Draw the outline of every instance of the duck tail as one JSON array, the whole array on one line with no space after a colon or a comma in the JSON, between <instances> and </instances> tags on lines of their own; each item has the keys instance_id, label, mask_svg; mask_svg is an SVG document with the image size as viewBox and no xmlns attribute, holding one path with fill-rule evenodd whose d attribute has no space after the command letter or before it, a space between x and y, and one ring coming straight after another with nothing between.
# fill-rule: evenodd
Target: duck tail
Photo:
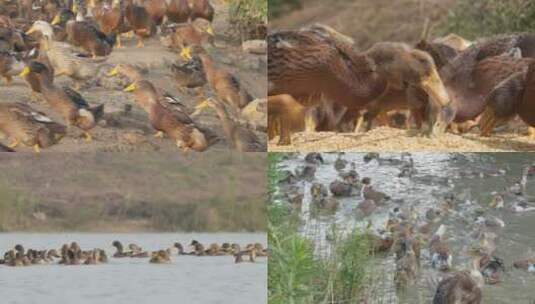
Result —
<instances>
[{"instance_id":1,"label":"duck tail","mask_svg":"<svg viewBox=\"0 0 535 304\"><path fill-rule=\"evenodd\" d=\"M93 114L93 115L95 122L97 122L101 119L102 119L104 112L104 104L100 104L100 105L93 107L87 109Z\"/></svg>"}]
</instances>

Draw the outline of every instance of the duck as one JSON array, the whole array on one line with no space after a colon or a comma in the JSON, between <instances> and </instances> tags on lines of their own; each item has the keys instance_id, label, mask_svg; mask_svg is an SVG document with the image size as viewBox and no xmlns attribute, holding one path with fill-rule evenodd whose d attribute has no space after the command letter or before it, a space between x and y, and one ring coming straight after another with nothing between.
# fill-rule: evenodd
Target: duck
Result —
<instances>
[{"instance_id":1,"label":"duck","mask_svg":"<svg viewBox=\"0 0 535 304\"><path fill-rule=\"evenodd\" d=\"M478 304L482 303L482 293L481 289L484 285L485 281L480 271L480 258L476 258L473 262L472 269L455 272L454 274L441 280L438 285L433 298L433 304Z\"/></svg>"},{"instance_id":2,"label":"duck","mask_svg":"<svg viewBox=\"0 0 535 304\"><path fill-rule=\"evenodd\" d=\"M371 184L371 179L368 177L364 177L361 182L362 184L361 193L361 197L365 199L369 199L373 200L376 204L382 204L386 201L390 200L390 197L384 193L374 190Z\"/></svg>"},{"instance_id":3,"label":"duck","mask_svg":"<svg viewBox=\"0 0 535 304\"><path fill-rule=\"evenodd\" d=\"M226 138L233 149L242 152L261 152L267 150L266 143L260 140L253 131L243 126L237 121L232 118L224 103L214 98L209 98L197 105L196 111L191 115L194 116L204 109L209 107L214 109L218 116Z\"/></svg>"},{"instance_id":4,"label":"duck","mask_svg":"<svg viewBox=\"0 0 535 304\"><path fill-rule=\"evenodd\" d=\"M175 23L183 23L187 22L190 18L191 13L191 9L188 0L170 0L168 4L167 9L166 15L169 21Z\"/></svg>"},{"instance_id":5,"label":"duck","mask_svg":"<svg viewBox=\"0 0 535 304\"><path fill-rule=\"evenodd\" d=\"M172 109L164 105L163 98L157 91L153 84L146 80L141 80L133 83L123 91L134 93L134 97L138 105L144 109L148 113L151 124L158 132L156 136L161 137L165 134L174 140L177 146L182 150L187 151L191 150L200 152L204 151L208 148L209 144L207 136L203 130L195 123L187 113L176 108Z\"/></svg>"},{"instance_id":6,"label":"duck","mask_svg":"<svg viewBox=\"0 0 535 304\"><path fill-rule=\"evenodd\" d=\"M129 244L129 248L131 251L131 257L136 258L144 258L149 257L149 253L147 251L143 251L143 249L137 245L135 244Z\"/></svg>"},{"instance_id":7,"label":"duck","mask_svg":"<svg viewBox=\"0 0 535 304\"><path fill-rule=\"evenodd\" d=\"M178 87L181 88L194 88L203 87L207 82L203 67L199 57L195 56L191 60L183 61L176 61L172 63L169 67Z\"/></svg>"},{"instance_id":8,"label":"duck","mask_svg":"<svg viewBox=\"0 0 535 304\"><path fill-rule=\"evenodd\" d=\"M23 75L23 77L27 84L29 85L32 92L32 96L36 101L38 94L42 94L40 78L40 73L46 73L46 77L48 77L53 83L54 79L54 73L51 67L47 65L48 63L43 60L31 60L27 65L33 67L28 70L23 69L19 75ZM47 68L43 70L43 67ZM32 72L37 71L39 72Z\"/></svg>"},{"instance_id":9,"label":"duck","mask_svg":"<svg viewBox=\"0 0 535 304\"><path fill-rule=\"evenodd\" d=\"M199 57L202 62L208 84L219 100L230 106L233 112L238 113L252 101L253 99L252 95L244 88L238 78L228 71L224 69L216 67L216 65L213 60L202 47L194 48L195 52Z\"/></svg>"},{"instance_id":10,"label":"duck","mask_svg":"<svg viewBox=\"0 0 535 304\"><path fill-rule=\"evenodd\" d=\"M153 252L149 261L149 263L159 264L170 263L171 263L171 259L169 255L168 251L164 250L158 250L160 251Z\"/></svg>"},{"instance_id":11,"label":"duck","mask_svg":"<svg viewBox=\"0 0 535 304\"><path fill-rule=\"evenodd\" d=\"M122 46L120 34L125 31L127 27L124 22L125 18L123 11L121 9L121 0L112 0L110 5L107 3L105 3L99 7L94 7L92 10L95 20L98 25L100 30L108 37L113 37L112 33L115 34L116 40L116 48L122 48Z\"/></svg>"},{"instance_id":12,"label":"duck","mask_svg":"<svg viewBox=\"0 0 535 304\"><path fill-rule=\"evenodd\" d=\"M481 257L480 264L480 270L484 278L486 283L492 285L499 283L501 279L501 275L505 270L505 265L502 259L495 256L490 256L485 254Z\"/></svg>"},{"instance_id":13,"label":"duck","mask_svg":"<svg viewBox=\"0 0 535 304\"><path fill-rule=\"evenodd\" d=\"M127 0L125 8L125 16L127 21L130 25L138 40L137 47L140 48L144 46L143 40L151 37L155 34L157 29L156 25L147 11L145 7L136 5L133 0Z\"/></svg>"},{"instance_id":14,"label":"duck","mask_svg":"<svg viewBox=\"0 0 535 304\"><path fill-rule=\"evenodd\" d=\"M213 21L215 11L213 7L208 0L191 0L190 5L191 12L190 15L190 21L194 21L198 18L206 19L207 20L211 22Z\"/></svg>"},{"instance_id":15,"label":"duck","mask_svg":"<svg viewBox=\"0 0 535 304\"><path fill-rule=\"evenodd\" d=\"M374 212L377 207L374 201L372 200L366 199L362 201L358 204L359 211L360 210L365 217L369 216Z\"/></svg>"},{"instance_id":16,"label":"duck","mask_svg":"<svg viewBox=\"0 0 535 304\"><path fill-rule=\"evenodd\" d=\"M378 43L368 50L360 53L355 50L353 40L326 26L317 24L299 30L279 31L268 34L268 66L269 84L268 95L288 94L299 100L317 100L319 96L323 96L337 104L344 106L351 110L360 111L368 104L382 95L390 88L401 88L405 85L413 86L422 90L431 96L430 104L435 110L429 112L431 125L430 133L442 134L450 121L448 115L450 99L432 58L428 53L413 48L401 43L386 42ZM361 123L357 123L357 130ZM316 88L312 92L311 87Z\"/></svg>"},{"instance_id":17,"label":"duck","mask_svg":"<svg viewBox=\"0 0 535 304\"><path fill-rule=\"evenodd\" d=\"M116 240L112 242L112 246L116 248L116 252L113 255L114 258L119 258L130 257L132 256L132 252L131 251L127 252L124 251L122 243L119 241Z\"/></svg>"},{"instance_id":18,"label":"duck","mask_svg":"<svg viewBox=\"0 0 535 304\"><path fill-rule=\"evenodd\" d=\"M16 76L21 73L24 68L24 63L21 59L20 61L15 54L5 51L0 51L0 75L4 78L7 85L9 86L12 81L12 77Z\"/></svg>"},{"instance_id":19,"label":"duck","mask_svg":"<svg viewBox=\"0 0 535 304\"><path fill-rule=\"evenodd\" d=\"M184 250L184 248L181 243L177 242L174 245L174 247L176 247L178 251L178 255L189 255L192 253L186 253Z\"/></svg>"},{"instance_id":20,"label":"duck","mask_svg":"<svg viewBox=\"0 0 535 304\"><path fill-rule=\"evenodd\" d=\"M95 249L93 250L92 250L86 259L83 264L86 265L95 265L100 263L100 250L96 249Z\"/></svg>"},{"instance_id":21,"label":"duck","mask_svg":"<svg viewBox=\"0 0 535 304\"><path fill-rule=\"evenodd\" d=\"M334 180L336 181L331 182L329 186L329 189L334 196L345 197L351 196L354 188L353 185L339 180Z\"/></svg>"},{"instance_id":22,"label":"duck","mask_svg":"<svg viewBox=\"0 0 535 304\"><path fill-rule=\"evenodd\" d=\"M198 19L190 23L182 24L175 26L173 32L168 35L161 38L162 44L166 47L175 50L181 50L180 54L183 59L188 60L192 59L191 51L192 47L200 47L205 44L214 45L214 32L210 22L203 19Z\"/></svg>"},{"instance_id":23,"label":"duck","mask_svg":"<svg viewBox=\"0 0 535 304\"><path fill-rule=\"evenodd\" d=\"M120 63L120 64L115 65L107 74L108 77L111 77L119 75L127 78L130 84L134 82L143 80L144 78L141 71L137 68L133 66L133 65Z\"/></svg>"},{"instance_id":24,"label":"duck","mask_svg":"<svg viewBox=\"0 0 535 304\"><path fill-rule=\"evenodd\" d=\"M447 245L444 240L444 236L446 229L446 225L440 225L440 226L432 238L429 245L429 251L431 255L431 263L432 267L441 271L448 271L452 266L452 256L448 246Z\"/></svg>"},{"instance_id":25,"label":"duck","mask_svg":"<svg viewBox=\"0 0 535 304\"><path fill-rule=\"evenodd\" d=\"M515 268L524 270L530 272L535 272L535 259L531 258L527 258L525 259L521 259L514 261L513 265Z\"/></svg>"},{"instance_id":26,"label":"duck","mask_svg":"<svg viewBox=\"0 0 535 304\"><path fill-rule=\"evenodd\" d=\"M76 15L76 19L65 20L61 20L63 16L69 16L59 13L54 19L51 24L54 25L61 23L65 23L65 32L66 30L68 40L75 46L80 47L90 54L93 58L105 56L110 54L116 41L116 33L113 32L107 35L102 32L94 25L86 21L82 14L82 10L79 10Z\"/></svg>"},{"instance_id":27,"label":"duck","mask_svg":"<svg viewBox=\"0 0 535 304\"><path fill-rule=\"evenodd\" d=\"M311 109L301 104L292 96L288 94L280 94L276 95L268 96L268 136L269 140L274 139L278 134L279 138L278 145L284 146L291 145L292 141L291 137L293 133L305 131L306 132L311 132L315 131L319 121L317 117L315 109Z\"/></svg>"},{"instance_id":28,"label":"duck","mask_svg":"<svg viewBox=\"0 0 535 304\"><path fill-rule=\"evenodd\" d=\"M91 107L78 92L68 87L59 88L53 84L51 79L48 76L47 67L37 62L33 62L26 67L20 75L22 77L31 72L33 72L39 75L39 80L43 97L48 104L56 113L60 114L69 126L75 126L83 131L87 142L91 141L92 137L89 131L95 127L98 122L102 117L104 113L104 104Z\"/></svg>"},{"instance_id":29,"label":"duck","mask_svg":"<svg viewBox=\"0 0 535 304\"><path fill-rule=\"evenodd\" d=\"M13 267L19 267L26 266L24 262L23 263L23 259L17 252L16 254L15 250L10 250L6 253L5 258L5 265Z\"/></svg>"},{"instance_id":30,"label":"duck","mask_svg":"<svg viewBox=\"0 0 535 304\"><path fill-rule=\"evenodd\" d=\"M529 102L535 97L535 90L532 88L535 83L535 59L524 59L519 60L523 63L527 65L527 69L514 73L497 85L487 97L486 107L481 117L480 123L482 136L490 136L494 128L508 121L517 116L531 128L535 127L535 110ZM532 132L529 137L534 138Z\"/></svg>"},{"instance_id":31,"label":"duck","mask_svg":"<svg viewBox=\"0 0 535 304\"><path fill-rule=\"evenodd\" d=\"M142 0L142 4L145 9L155 25L160 26L164 20L165 15L166 17L167 9L167 1L165 0Z\"/></svg>"},{"instance_id":32,"label":"duck","mask_svg":"<svg viewBox=\"0 0 535 304\"><path fill-rule=\"evenodd\" d=\"M47 148L60 142L66 133L66 127L59 123L55 122L43 113L36 110L24 103L18 102L0 103L0 131L13 141L9 146L10 149L17 147L21 143L27 146L33 147L35 152L39 153L42 148Z\"/></svg>"},{"instance_id":33,"label":"duck","mask_svg":"<svg viewBox=\"0 0 535 304\"><path fill-rule=\"evenodd\" d=\"M249 259L246 261L253 263L255 262L256 254L256 249L254 248L247 249L245 250L241 250L239 245L235 244L234 243L233 250L234 260L236 264L241 263L245 261L243 258L244 255L249 255Z\"/></svg>"},{"instance_id":34,"label":"duck","mask_svg":"<svg viewBox=\"0 0 535 304\"><path fill-rule=\"evenodd\" d=\"M312 153L307 153L304 158L304 161L307 163L315 165L320 165L324 163L324 160L322 154L317 152L310 152Z\"/></svg>"},{"instance_id":35,"label":"duck","mask_svg":"<svg viewBox=\"0 0 535 304\"><path fill-rule=\"evenodd\" d=\"M337 171L341 171L342 170L347 166L348 162L348 161L342 158L343 154L344 153L338 153L337 158L335 161L334 166Z\"/></svg>"}]
</instances>

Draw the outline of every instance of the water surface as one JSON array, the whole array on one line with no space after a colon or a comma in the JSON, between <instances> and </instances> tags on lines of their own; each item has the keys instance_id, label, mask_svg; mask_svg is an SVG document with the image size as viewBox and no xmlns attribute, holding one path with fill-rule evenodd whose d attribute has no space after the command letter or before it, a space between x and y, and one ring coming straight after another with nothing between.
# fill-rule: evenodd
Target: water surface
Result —
<instances>
[{"instance_id":1,"label":"water surface","mask_svg":"<svg viewBox=\"0 0 535 304\"><path fill-rule=\"evenodd\" d=\"M266 234L223 233L219 234L22 234L6 233L0 235L0 252L4 252L20 242L25 248L42 249L60 248L62 244L77 241L83 250L101 248L107 251L109 258L109 264L94 265L66 266L53 264L24 267L7 267L0 264L0 303L19 304L97 303L101 304L144 303L267 303L267 259L259 258L256 263L247 263L235 264L232 256L213 257L172 256L172 263L163 265L148 264L148 258L140 259L125 258L117 259L111 257L116 250L110 244L115 240L119 240L124 244L135 243L150 251L169 248L177 241L187 245L193 238L204 244L229 242L244 245L248 243L259 242L266 245Z\"/></svg>"}]
</instances>

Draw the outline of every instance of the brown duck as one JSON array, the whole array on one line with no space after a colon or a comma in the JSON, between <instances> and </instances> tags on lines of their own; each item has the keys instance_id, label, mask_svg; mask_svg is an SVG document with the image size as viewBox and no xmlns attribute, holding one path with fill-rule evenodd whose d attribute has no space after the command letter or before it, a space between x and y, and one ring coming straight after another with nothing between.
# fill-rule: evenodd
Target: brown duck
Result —
<instances>
[{"instance_id":1,"label":"brown duck","mask_svg":"<svg viewBox=\"0 0 535 304\"><path fill-rule=\"evenodd\" d=\"M357 111L363 109L367 104L383 95L389 89L400 89L406 85L422 89L431 97L431 105L435 111L428 111L433 116L428 119L433 122L433 129L439 132L445 131L447 121L442 112L449 107L450 100L431 56L425 52L414 49L404 44L386 42L377 44L368 50L360 53L355 50L352 40L325 26L317 25L297 31L280 31L268 35L268 66L269 84L268 95L290 94L298 100L319 100L321 96L333 102Z\"/></svg>"},{"instance_id":2,"label":"brown duck","mask_svg":"<svg viewBox=\"0 0 535 304\"><path fill-rule=\"evenodd\" d=\"M196 107L196 112L192 116L207 107L211 107L216 111L221 123L226 138L233 148L241 152L255 152L266 151L266 143L263 143L256 135L253 131L243 126L232 118L222 102L214 99L207 99Z\"/></svg>"},{"instance_id":3,"label":"brown duck","mask_svg":"<svg viewBox=\"0 0 535 304\"><path fill-rule=\"evenodd\" d=\"M181 50L181 56L187 60L191 59L191 47L200 46L206 43L213 45L214 41L214 33L211 24L207 21L203 19L198 19L190 23L177 25L173 32L161 39L163 45L169 48L177 50Z\"/></svg>"},{"instance_id":4,"label":"brown duck","mask_svg":"<svg viewBox=\"0 0 535 304\"><path fill-rule=\"evenodd\" d=\"M106 3L92 9L93 14L96 21L99 26L100 30L108 37L113 37L110 35L115 34L116 36L117 48L122 48L120 34L125 31L126 31L127 27L124 22L125 18L124 14L121 8L121 0L112 0L110 5Z\"/></svg>"},{"instance_id":5,"label":"brown duck","mask_svg":"<svg viewBox=\"0 0 535 304\"><path fill-rule=\"evenodd\" d=\"M128 92L134 92L134 96L136 103L148 113L151 124L158 132L156 136L161 137L165 134L174 140L177 146L185 151L191 150L198 151L203 151L207 149L209 143L205 134L185 112L177 108L172 109L166 106L161 96L153 85L148 81L143 80L135 82L124 90Z\"/></svg>"},{"instance_id":6,"label":"brown duck","mask_svg":"<svg viewBox=\"0 0 535 304\"><path fill-rule=\"evenodd\" d=\"M20 60L13 54L6 51L0 51L0 74L5 80L7 85L11 85L12 77L18 75L24 68L24 63Z\"/></svg>"},{"instance_id":7,"label":"brown duck","mask_svg":"<svg viewBox=\"0 0 535 304\"><path fill-rule=\"evenodd\" d=\"M152 36L156 33L156 25L147 11L145 7L134 4L133 0L126 0L125 14L126 20L127 20L138 39L137 47L143 47L143 40L148 38Z\"/></svg>"},{"instance_id":8,"label":"brown duck","mask_svg":"<svg viewBox=\"0 0 535 304\"><path fill-rule=\"evenodd\" d=\"M54 122L44 114L23 103L0 103L0 131L13 141L8 149L16 147L19 143L23 143L24 145L33 147L35 152L40 152L40 148L47 148L59 142L64 137L66 130L65 126Z\"/></svg>"},{"instance_id":9,"label":"brown duck","mask_svg":"<svg viewBox=\"0 0 535 304\"><path fill-rule=\"evenodd\" d=\"M198 18L202 18L212 22L214 17L214 9L213 7L208 0L190 0L190 5L191 11L190 20L194 21Z\"/></svg>"},{"instance_id":10,"label":"brown duck","mask_svg":"<svg viewBox=\"0 0 535 304\"><path fill-rule=\"evenodd\" d=\"M168 5L166 14L169 20L170 21L176 23L184 23L188 21L190 17L191 11L191 9L189 5L188 0L171 0Z\"/></svg>"},{"instance_id":11,"label":"brown duck","mask_svg":"<svg viewBox=\"0 0 535 304\"><path fill-rule=\"evenodd\" d=\"M83 130L87 141L92 140L89 130L95 127L98 121L102 118L104 111L104 104L91 108L79 93L67 87L61 88L56 87L48 76L47 67L40 63L34 61L21 72L21 76L25 76L31 72L38 74L42 93L44 98L54 111L61 115L69 126L75 126Z\"/></svg>"}]
</instances>

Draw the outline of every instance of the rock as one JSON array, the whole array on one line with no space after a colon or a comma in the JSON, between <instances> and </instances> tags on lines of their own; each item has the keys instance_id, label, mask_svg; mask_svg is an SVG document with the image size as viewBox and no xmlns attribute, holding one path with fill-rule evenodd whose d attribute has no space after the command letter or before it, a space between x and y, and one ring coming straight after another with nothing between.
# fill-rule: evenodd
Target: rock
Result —
<instances>
[{"instance_id":1,"label":"rock","mask_svg":"<svg viewBox=\"0 0 535 304\"><path fill-rule=\"evenodd\" d=\"M248 125L253 126L251 127L258 131L267 132L267 99L263 98L264 99L256 99L251 102L245 107L242 109L241 113L242 117L246 120Z\"/></svg>"},{"instance_id":2,"label":"rock","mask_svg":"<svg viewBox=\"0 0 535 304\"><path fill-rule=\"evenodd\" d=\"M267 53L267 42L264 40L247 40L249 41L244 41L242 44L242 48L244 52L250 53L252 54L263 55Z\"/></svg>"}]
</instances>

